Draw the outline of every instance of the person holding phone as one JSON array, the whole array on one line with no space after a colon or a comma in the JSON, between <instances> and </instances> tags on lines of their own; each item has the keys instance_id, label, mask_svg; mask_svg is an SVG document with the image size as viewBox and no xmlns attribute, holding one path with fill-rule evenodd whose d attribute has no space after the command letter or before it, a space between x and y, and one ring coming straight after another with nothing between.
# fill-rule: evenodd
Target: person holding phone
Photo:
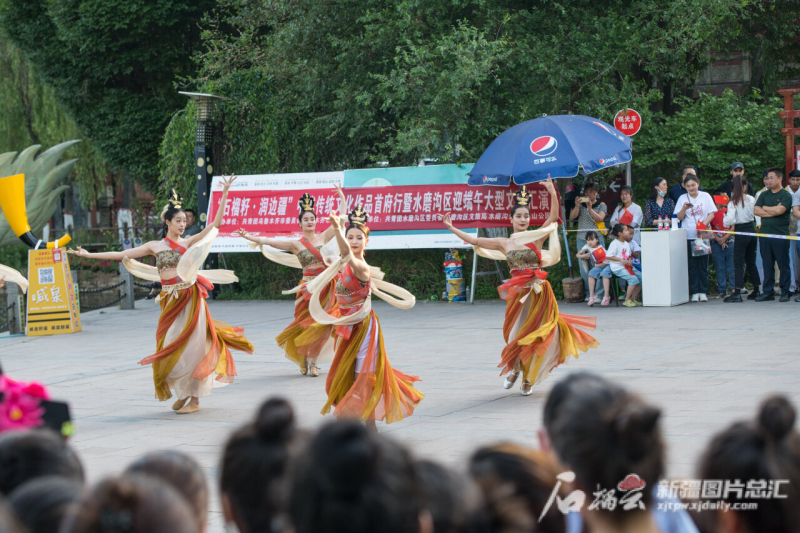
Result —
<instances>
[{"instance_id":1,"label":"person holding phone","mask_svg":"<svg viewBox=\"0 0 800 533\"><path fill-rule=\"evenodd\" d=\"M586 245L586 235L588 231L598 231L598 223L603 223L607 214L607 205L598 199L599 192L598 187L595 183L589 182L584 185L583 195L575 199L575 205L572 209L569 216L570 220L577 219L578 223L577 239L577 249L580 250ZM589 299L588 271L586 269L583 261L579 262L580 273L584 283L584 287L585 301ZM600 244L605 243L601 236ZM602 290L596 294L602 295Z\"/></svg>"},{"instance_id":2,"label":"person holding phone","mask_svg":"<svg viewBox=\"0 0 800 533\"><path fill-rule=\"evenodd\" d=\"M688 248L688 267L691 298L692 302L707 302L708 278L708 255L692 256L692 243L699 235L702 239L702 232L698 233L698 225L709 226L717 209L711 197L708 193L699 190L699 181L695 174L688 174L684 182L687 192L679 197L674 212L682 223L682 228L687 230Z\"/></svg>"}]
</instances>

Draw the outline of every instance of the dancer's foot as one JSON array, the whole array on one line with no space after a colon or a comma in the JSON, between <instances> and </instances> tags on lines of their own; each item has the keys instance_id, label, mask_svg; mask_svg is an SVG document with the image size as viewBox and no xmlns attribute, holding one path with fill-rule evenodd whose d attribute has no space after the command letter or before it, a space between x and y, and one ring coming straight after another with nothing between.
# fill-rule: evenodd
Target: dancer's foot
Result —
<instances>
[{"instance_id":1,"label":"dancer's foot","mask_svg":"<svg viewBox=\"0 0 800 533\"><path fill-rule=\"evenodd\" d=\"M503 385L505 389L509 389L512 388L517 379L520 374L520 371L514 371L509 373Z\"/></svg>"},{"instance_id":2,"label":"dancer's foot","mask_svg":"<svg viewBox=\"0 0 800 533\"><path fill-rule=\"evenodd\" d=\"M307 375L308 371L308 362L307 358L304 357L300 368L300 371L302 375Z\"/></svg>"},{"instance_id":3,"label":"dancer's foot","mask_svg":"<svg viewBox=\"0 0 800 533\"><path fill-rule=\"evenodd\" d=\"M177 414L187 414L199 411L199 398L192 397L191 401L183 407L177 411Z\"/></svg>"},{"instance_id":4,"label":"dancer's foot","mask_svg":"<svg viewBox=\"0 0 800 533\"><path fill-rule=\"evenodd\" d=\"M318 370L318 368L314 362L311 362L309 366L310 375L314 377L316 377L319 375Z\"/></svg>"},{"instance_id":5,"label":"dancer's foot","mask_svg":"<svg viewBox=\"0 0 800 533\"><path fill-rule=\"evenodd\" d=\"M365 423L366 427L368 430L378 434L380 433L378 429L377 428L376 421L374 420L367 420Z\"/></svg>"},{"instance_id":6,"label":"dancer's foot","mask_svg":"<svg viewBox=\"0 0 800 533\"><path fill-rule=\"evenodd\" d=\"M187 398L180 399L173 403L172 410L176 411L180 410L189 399L189 397L185 397Z\"/></svg>"},{"instance_id":7,"label":"dancer's foot","mask_svg":"<svg viewBox=\"0 0 800 533\"><path fill-rule=\"evenodd\" d=\"M524 380L521 387L521 395L526 396L528 396L532 394L532 387L531 383L527 380Z\"/></svg>"}]
</instances>

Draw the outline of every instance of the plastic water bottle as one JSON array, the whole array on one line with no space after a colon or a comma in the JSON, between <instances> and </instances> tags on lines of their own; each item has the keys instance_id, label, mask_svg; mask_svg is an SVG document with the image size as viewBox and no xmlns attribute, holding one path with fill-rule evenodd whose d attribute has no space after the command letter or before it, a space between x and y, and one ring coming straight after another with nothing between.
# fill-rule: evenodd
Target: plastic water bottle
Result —
<instances>
[{"instance_id":1,"label":"plastic water bottle","mask_svg":"<svg viewBox=\"0 0 800 533\"><path fill-rule=\"evenodd\" d=\"M672 221L671 230L677 230L679 229L678 222L677 214L673 214L672 217Z\"/></svg>"},{"instance_id":2,"label":"plastic water bottle","mask_svg":"<svg viewBox=\"0 0 800 533\"><path fill-rule=\"evenodd\" d=\"M664 228L664 221L663 216L660 216L658 219L658 224L657 229L658 231L662 231Z\"/></svg>"}]
</instances>

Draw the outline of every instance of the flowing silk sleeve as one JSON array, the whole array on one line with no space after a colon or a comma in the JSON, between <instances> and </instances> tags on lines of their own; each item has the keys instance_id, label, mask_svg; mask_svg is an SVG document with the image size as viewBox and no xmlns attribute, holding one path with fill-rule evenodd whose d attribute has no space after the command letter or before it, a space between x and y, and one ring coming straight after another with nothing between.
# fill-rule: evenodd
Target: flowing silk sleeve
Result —
<instances>
[{"instance_id":1,"label":"flowing silk sleeve","mask_svg":"<svg viewBox=\"0 0 800 533\"><path fill-rule=\"evenodd\" d=\"M415 297L408 291L400 287L384 281L372 279L372 293L384 301L397 308L404 310L411 309L415 304Z\"/></svg>"},{"instance_id":2,"label":"flowing silk sleeve","mask_svg":"<svg viewBox=\"0 0 800 533\"><path fill-rule=\"evenodd\" d=\"M276 263L293 268L301 269L303 267L295 254L288 252L278 252L268 251L264 245L252 242L250 242L249 246L254 249L259 249L264 257Z\"/></svg>"},{"instance_id":3,"label":"flowing silk sleeve","mask_svg":"<svg viewBox=\"0 0 800 533\"><path fill-rule=\"evenodd\" d=\"M2 278L8 282L12 282L20 286L23 292L23 293L27 293L28 281L21 273L16 270L6 266L0 264L0 278Z\"/></svg>"},{"instance_id":4,"label":"flowing silk sleeve","mask_svg":"<svg viewBox=\"0 0 800 533\"><path fill-rule=\"evenodd\" d=\"M347 257L341 258L329 265L327 269L305 285L312 296L309 305L309 310L312 317L318 324L333 325L353 325L361 322L371 313L371 299L368 297L360 309L355 313L351 315L339 317L335 317L326 312L322 307L320 300L320 295L325 286L333 280L342 268L351 258L351 253Z\"/></svg>"},{"instance_id":5,"label":"flowing silk sleeve","mask_svg":"<svg viewBox=\"0 0 800 533\"><path fill-rule=\"evenodd\" d=\"M547 238L547 248L541 249L542 257L542 267L546 267L554 265L560 261L561 251L560 241L557 234L558 226L557 222L535 230L516 233L512 234L509 238L514 240L518 244L523 245L537 241L543 238ZM488 250L477 246L473 246L474 251L479 255L494 260L506 260L506 255L502 252L494 250Z\"/></svg>"}]
</instances>

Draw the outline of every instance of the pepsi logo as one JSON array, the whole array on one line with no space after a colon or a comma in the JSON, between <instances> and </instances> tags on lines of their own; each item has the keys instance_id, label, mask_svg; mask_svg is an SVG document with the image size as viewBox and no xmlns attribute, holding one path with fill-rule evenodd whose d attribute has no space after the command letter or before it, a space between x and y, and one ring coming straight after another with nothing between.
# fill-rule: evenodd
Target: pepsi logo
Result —
<instances>
[{"instance_id":1,"label":"pepsi logo","mask_svg":"<svg viewBox=\"0 0 800 533\"><path fill-rule=\"evenodd\" d=\"M601 165L604 164L605 160L601 158L599 161L599 162Z\"/></svg>"},{"instance_id":2,"label":"pepsi logo","mask_svg":"<svg viewBox=\"0 0 800 533\"><path fill-rule=\"evenodd\" d=\"M530 149L533 154L537 156L547 156L553 153L557 148L557 141L554 137L548 136L542 136L533 140L530 146Z\"/></svg>"},{"instance_id":3,"label":"pepsi logo","mask_svg":"<svg viewBox=\"0 0 800 533\"><path fill-rule=\"evenodd\" d=\"M491 178L486 176L483 176L483 182L497 182L498 180L498 178L494 177Z\"/></svg>"}]
</instances>

